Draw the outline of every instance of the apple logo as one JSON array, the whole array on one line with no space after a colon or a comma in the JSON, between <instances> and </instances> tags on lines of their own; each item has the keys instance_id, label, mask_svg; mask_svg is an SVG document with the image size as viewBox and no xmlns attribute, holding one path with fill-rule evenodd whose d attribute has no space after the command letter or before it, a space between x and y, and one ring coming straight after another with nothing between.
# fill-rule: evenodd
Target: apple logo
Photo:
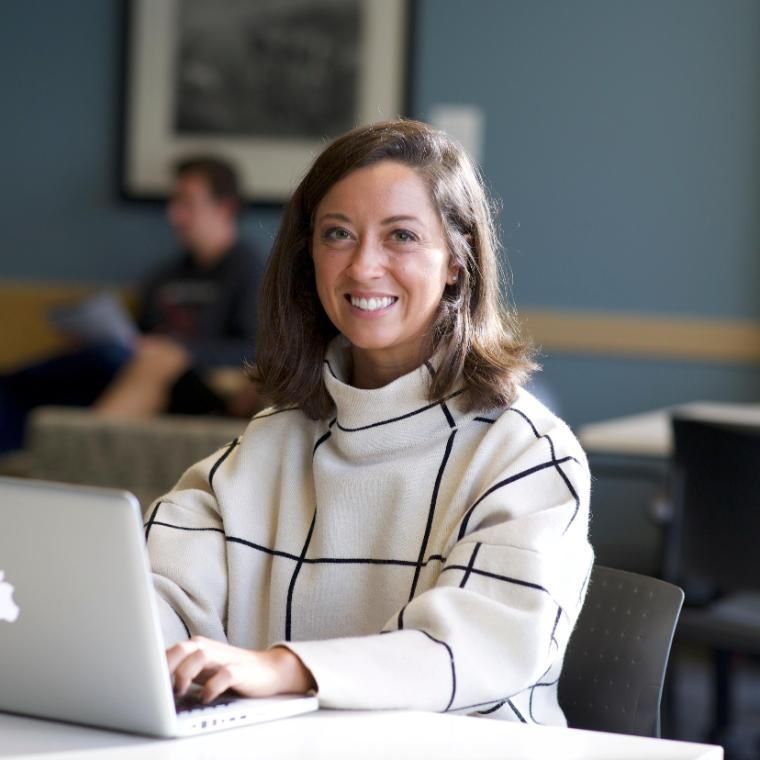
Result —
<instances>
[{"instance_id":1,"label":"apple logo","mask_svg":"<svg viewBox=\"0 0 760 760\"><path fill-rule=\"evenodd\" d=\"M4 620L13 623L18 618L20 611L18 605L14 602L13 597L14 587L9 583L3 580L4 576L4 572L0 570L0 621Z\"/></svg>"}]
</instances>

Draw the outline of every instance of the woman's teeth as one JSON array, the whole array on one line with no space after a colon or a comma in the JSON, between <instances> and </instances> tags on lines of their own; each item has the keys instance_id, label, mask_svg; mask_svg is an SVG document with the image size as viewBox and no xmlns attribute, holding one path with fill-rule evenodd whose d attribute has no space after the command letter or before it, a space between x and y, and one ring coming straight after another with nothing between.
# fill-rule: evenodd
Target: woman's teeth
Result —
<instances>
[{"instance_id":1,"label":"woman's teeth","mask_svg":"<svg viewBox=\"0 0 760 760\"><path fill-rule=\"evenodd\" d=\"M373 311L386 308L396 301L396 299L392 297L368 298L370 299L350 297L351 305L366 311Z\"/></svg>"}]
</instances>

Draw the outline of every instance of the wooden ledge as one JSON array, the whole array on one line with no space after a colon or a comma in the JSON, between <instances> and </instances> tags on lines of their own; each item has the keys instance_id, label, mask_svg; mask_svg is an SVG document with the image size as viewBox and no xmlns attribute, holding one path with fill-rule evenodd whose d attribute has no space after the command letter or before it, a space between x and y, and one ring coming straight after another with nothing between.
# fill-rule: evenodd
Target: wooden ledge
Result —
<instances>
[{"instance_id":1,"label":"wooden ledge","mask_svg":"<svg viewBox=\"0 0 760 760\"><path fill-rule=\"evenodd\" d=\"M748 320L625 314L613 312L592 312L525 309L519 312L525 332L547 353L584 354L622 357L731 363L760 363L760 322Z\"/></svg>"}]
</instances>

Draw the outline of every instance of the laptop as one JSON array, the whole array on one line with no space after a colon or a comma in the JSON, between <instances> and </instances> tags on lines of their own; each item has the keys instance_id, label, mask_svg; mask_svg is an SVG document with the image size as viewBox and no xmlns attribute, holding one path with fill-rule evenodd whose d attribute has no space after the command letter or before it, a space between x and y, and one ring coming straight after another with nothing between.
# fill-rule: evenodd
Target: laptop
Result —
<instances>
[{"instance_id":1,"label":"laptop","mask_svg":"<svg viewBox=\"0 0 760 760\"><path fill-rule=\"evenodd\" d=\"M188 699L178 709L175 705L146 554L142 517L136 497L124 491L0 477L0 711L162 737L177 737L288 717L318 709L315 695L288 695L261 699L223 698L209 707Z\"/></svg>"}]
</instances>

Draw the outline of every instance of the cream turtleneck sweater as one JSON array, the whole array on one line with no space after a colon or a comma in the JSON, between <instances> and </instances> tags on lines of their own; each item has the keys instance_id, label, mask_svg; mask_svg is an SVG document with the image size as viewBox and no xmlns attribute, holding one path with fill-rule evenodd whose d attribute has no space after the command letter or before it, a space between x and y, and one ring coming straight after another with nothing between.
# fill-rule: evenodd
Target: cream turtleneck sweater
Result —
<instances>
[{"instance_id":1,"label":"cream turtleneck sweater","mask_svg":"<svg viewBox=\"0 0 760 760\"><path fill-rule=\"evenodd\" d=\"M589 477L585 456L569 428L524 390L509 409L464 413L453 397L437 404L426 400L430 363L380 389L362 390L346 384L348 351L336 340L329 349L323 374L337 411L332 420L310 421L297 409L268 410L253 418L243 437L189 469L172 492L147 509L146 535L167 645L195 633L257 650L285 641L316 677L321 705L336 708L406 708L477 713L505 719L560 725L566 722L557 702L556 684L568 638L580 609L593 557L587 538Z\"/></svg>"}]
</instances>

